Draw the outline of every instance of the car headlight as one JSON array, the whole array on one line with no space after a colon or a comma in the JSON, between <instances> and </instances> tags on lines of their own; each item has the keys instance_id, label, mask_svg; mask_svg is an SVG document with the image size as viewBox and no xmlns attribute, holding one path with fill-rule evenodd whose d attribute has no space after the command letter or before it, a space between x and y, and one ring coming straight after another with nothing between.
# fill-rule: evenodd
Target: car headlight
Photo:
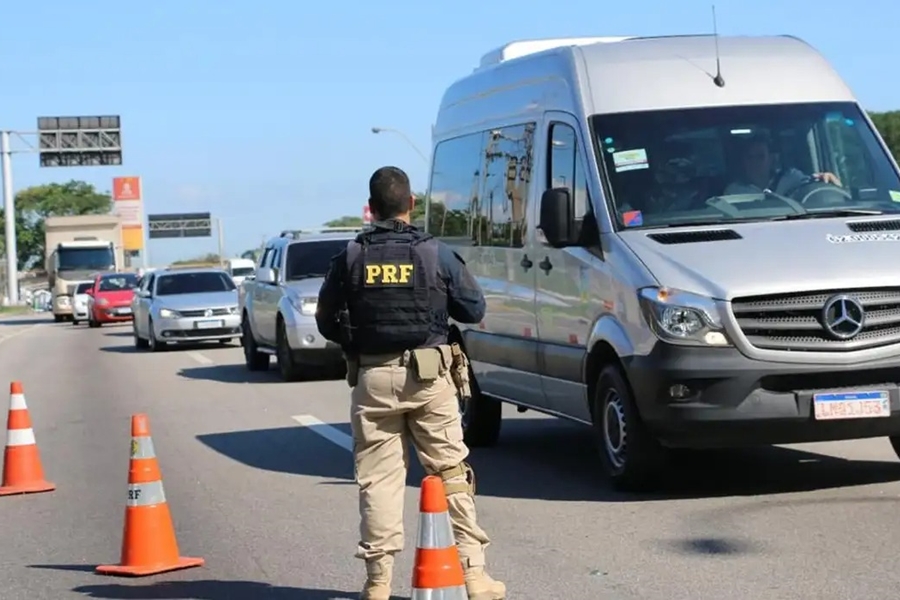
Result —
<instances>
[{"instance_id":1,"label":"car headlight","mask_svg":"<svg viewBox=\"0 0 900 600\"><path fill-rule=\"evenodd\" d=\"M299 297L289 296L289 301L293 307L303 315L310 316L315 315L317 306L317 297Z\"/></svg>"},{"instance_id":2,"label":"car headlight","mask_svg":"<svg viewBox=\"0 0 900 600\"><path fill-rule=\"evenodd\" d=\"M650 287L639 290L639 299L644 315L655 334L662 340L674 344L722 347L732 345L724 329L718 307L712 299L686 292L665 288Z\"/></svg>"},{"instance_id":3,"label":"car headlight","mask_svg":"<svg viewBox=\"0 0 900 600\"><path fill-rule=\"evenodd\" d=\"M177 312L170 309L164 308L159 308L159 316L162 318L176 318L180 316Z\"/></svg>"},{"instance_id":4,"label":"car headlight","mask_svg":"<svg viewBox=\"0 0 900 600\"><path fill-rule=\"evenodd\" d=\"M71 302L69 297L65 296L58 296L57 299L58 304L63 307L69 306Z\"/></svg>"},{"instance_id":5,"label":"car headlight","mask_svg":"<svg viewBox=\"0 0 900 600\"><path fill-rule=\"evenodd\" d=\"M100 306L105 306L109 304L109 301L105 298L100 298L96 300L96 303Z\"/></svg>"}]
</instances>

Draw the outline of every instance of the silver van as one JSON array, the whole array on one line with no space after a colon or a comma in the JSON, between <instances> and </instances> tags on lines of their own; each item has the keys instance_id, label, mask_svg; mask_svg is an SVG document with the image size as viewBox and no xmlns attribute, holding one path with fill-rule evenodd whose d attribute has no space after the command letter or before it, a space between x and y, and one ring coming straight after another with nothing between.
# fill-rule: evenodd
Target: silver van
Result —
<instances>
[{"instance_id":1,"label":"silver van","mask_svg":"<svg viewBox=\"0 0 900 600\"><path fill-rule=\"evenodd\" d=\"M483 286L489 308L482 324L454 327L471 360L476 391L463 407L467 441L473 446L495 444L501 428L500 400L593 426L604 471L622 489L648 489L656 481L671 447L703 448L850 439L886 436L900 453L900 179L895 161L851 91L820 53L795 37L674 36L517 41L485 55L476 71L452 84L444 94L433 131L433 156L426 215L428 231L454 245Z\"/></svg>"}]
</instances>

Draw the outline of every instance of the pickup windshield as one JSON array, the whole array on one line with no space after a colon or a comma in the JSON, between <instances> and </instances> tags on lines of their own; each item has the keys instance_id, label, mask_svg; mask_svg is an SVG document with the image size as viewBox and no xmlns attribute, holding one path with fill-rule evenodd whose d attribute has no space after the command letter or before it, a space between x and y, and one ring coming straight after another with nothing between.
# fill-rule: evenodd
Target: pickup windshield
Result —
<instances>
[{"instance_id":1,"label":"pickup windshield","mask_svg":"<svg viewBox=\"0 0 900 600\"><path fill-rule=\"evenodd\" d=\"M741 106L651 111L593 116L592 122L594 137L604 162L603 170L609 185L609 200L619 228L664 227L863 214L900 214L900 179L873 130L856 104L842 102L755 106Z\"/></svg>"},{"instance_id":2,"label":"pickup windshield","mask_svg":"<svg viewBox=\"0 0 900 600\"><path fill-rule=\"evenodd\" d=\"M329 270L331 259L342 250L346 248L348 243L348 239L337 239L335 240L309 241L300 241L290 244L288 248L285 269L285 280L288 281L305 279L315 277L324 277Z\"/></svg>"}]
</instances>

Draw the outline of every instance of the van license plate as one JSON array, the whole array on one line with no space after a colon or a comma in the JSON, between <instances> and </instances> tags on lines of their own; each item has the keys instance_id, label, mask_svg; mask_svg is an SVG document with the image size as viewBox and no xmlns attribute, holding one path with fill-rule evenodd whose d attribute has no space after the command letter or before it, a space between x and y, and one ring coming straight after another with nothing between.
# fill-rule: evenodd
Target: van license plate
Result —
<instances>
[{"instance_id":1,"label":"van license plate","mask_svg":"<svg viewBox=\"0 0 900 600\"><path fill-rule=\"evenodd\" d=\"M198 329L212 329L219 328L223 327L223 322L220 320L209 320L205 321L200 321L196 322L195 327Z\"/></svg>"},{"instance_id":2,"label":"van license plate","mask_svg":"<svg viewBox=\"0 0 900 600\"><path fill-rule=\"evenodd\" d=\"M891 417L890 397L887 391L862 391L860 392L836 393L822 393L813 395L814 407L814 416L816 420L831 420L865 418Z\"/></svg>"}]
</instances>

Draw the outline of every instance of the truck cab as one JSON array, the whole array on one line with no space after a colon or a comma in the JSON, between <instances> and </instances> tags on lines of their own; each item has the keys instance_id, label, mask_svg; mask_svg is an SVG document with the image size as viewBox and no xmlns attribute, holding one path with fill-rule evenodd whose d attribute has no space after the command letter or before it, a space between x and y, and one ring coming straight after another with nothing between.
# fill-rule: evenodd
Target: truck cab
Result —
<instances>
[{"instance_id":1,"label":"truck cab","mask_svg":"<svg viewBox=\"0 0 900 600\"><path fill-rule=\"evenodd\" d=\"M52 299L51 304L55 322L74 319L73 305L75 293L79 283L96 273L117 270L116 249L113 242L100 240L79 240L81 241L60 242L50 252L47 262L47 270Z\"/></svg>"}]
</instances>

